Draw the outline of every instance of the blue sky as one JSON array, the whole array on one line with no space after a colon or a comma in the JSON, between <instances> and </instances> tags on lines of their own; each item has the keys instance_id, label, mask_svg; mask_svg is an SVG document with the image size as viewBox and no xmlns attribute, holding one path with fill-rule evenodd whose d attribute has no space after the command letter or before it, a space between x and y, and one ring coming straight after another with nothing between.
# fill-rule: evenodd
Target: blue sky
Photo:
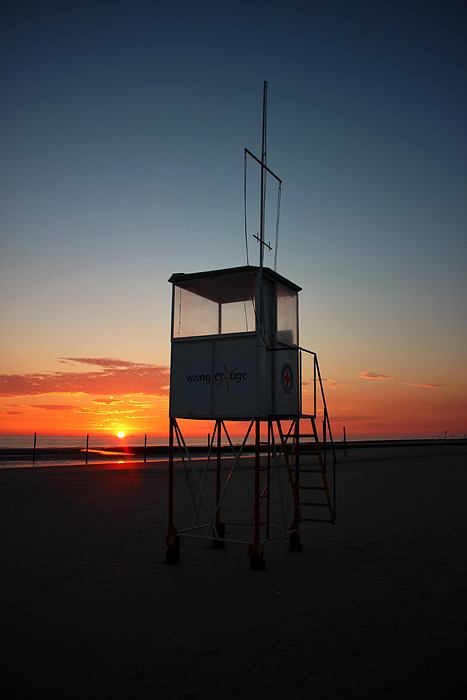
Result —
<instances>
[{"instance_id":1,"label":"blue sky","mask_svg":"<svg viewBox=\"0 0 467 700\"><path fill-rule=\"evenodd\" d=\"M2 31L1 307L2 363L6 375L60 370L59 357L108 358L167 366L169 359L170 286L166 282L172 272L187 272L245 264L243 193L243 147L260 156L262 83L268 81L268 165L283 179L278 271L304 288L301 297L301 344L318 352L329 378L359 395L358 372L380 373L403 382L453 387L442 403L456 401L466 379L466 186L465 3L456 2L348 2L328 0L251 2L162 2L106 0L39 2L7 2L3 8ZM248 215L250 263L259 262L256 244L259 171L248 162ZM267 240L274 241L275 186L268 182ZM349 397L339 403L343 410L356 402ZM264 262L273 267L273 253Z\"/></svg>"}]
</instances>

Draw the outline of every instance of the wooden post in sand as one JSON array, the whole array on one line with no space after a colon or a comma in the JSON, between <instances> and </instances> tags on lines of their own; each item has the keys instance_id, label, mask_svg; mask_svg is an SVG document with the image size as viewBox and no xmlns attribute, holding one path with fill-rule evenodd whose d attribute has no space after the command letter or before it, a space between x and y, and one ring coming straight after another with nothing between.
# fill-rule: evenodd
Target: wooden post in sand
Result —
<instances>
[{"instance_id":1,"label":"wooden post in sand","mask_svg":"<svg viewBox=\"0 0 467 700\"><path fill-rule=\"evenodd\" d=\"M146 463L146 457L147 439L147 434L145 434L144 438L144 463Z\"/></svg>"},{"instance_id":2,"label":"wooden post in sand","mask_svg":"<svg viewBox=\"0 0 467 700\"><path fill-rule=\"evenodd\" d=\"M343 429L344 441L344 455L346 458L347 453L346 452L346 428L344 425Z\"/></svg>"},{"instance_id":3,"label":"wooden post in sand","mask_svg":"<svg viewBox=\"0 0 467 700\"><path fill-rule=\"evenodd\" d=\"M34 433L34 438L33 455L33 465L35 462L36 444L37 434L38 433Z\"/></svg>"},{"instance_id":4,"label":"wooden post in sand","mask_svg":"<svg viewBox=\"0 0 467 700\"><path fill-rule=\"evenodd\" d=\"M88 451L89 439L89 435L87 435L86 444L86 449L85 460L86 466L88 463Z\"/></svg>"}]
</instances>

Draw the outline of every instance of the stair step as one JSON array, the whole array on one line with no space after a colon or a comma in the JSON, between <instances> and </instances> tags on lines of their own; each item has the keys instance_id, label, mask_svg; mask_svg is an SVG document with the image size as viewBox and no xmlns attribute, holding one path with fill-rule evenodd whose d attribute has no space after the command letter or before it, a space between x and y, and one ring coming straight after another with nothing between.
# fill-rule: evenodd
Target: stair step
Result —
<instances>
[{"instance_id":1,"label":"stair step","mask_svg":"<svg viewBox=\"0 0 467 700\"><path fill-rule=\"evenodd\" d=\"M310 522L314 522L331 523L334 521L329 518L330 519L311 518L302 518L302 521Z\"/></svg>"},{"instance_id":2,"label":"stair step","mask_svg":"<svg viewBox=\"0 0 467 700\"><path fill-rule=\"evenodd\" d=\"M299 485L297 488L300 490L314 490L325 491L325 487L323 486L305 486Z\"/></svg>"},{"instance_id":3,"label":"stair step","mask_svg":"<svg viewBox=\"0 0 467 700\"><path fill-rule=\"evenodd\" d=\"M319 469L307 469L299 468L300 475L301 474L310 473L314 473L321 474L323 470Z\"/></svg>"},{"instance_id":4,"label":"stair step","mask_svg":"<svg viewBox=\"0 0 467 700\"><path fill-rule=\"evenodd\" d=\"M303 506L324 507L329 508L329 504L327 503L315 503L303 502L299 502L299 506Z\"/></svg>"}]
</instances>

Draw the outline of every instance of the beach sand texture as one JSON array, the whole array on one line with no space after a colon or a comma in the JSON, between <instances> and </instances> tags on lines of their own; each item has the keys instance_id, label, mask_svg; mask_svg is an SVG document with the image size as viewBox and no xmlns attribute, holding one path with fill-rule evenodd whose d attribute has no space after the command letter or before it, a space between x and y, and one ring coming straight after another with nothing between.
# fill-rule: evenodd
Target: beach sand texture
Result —
<instances>
[{"instance_id":1,"label":"beach sand texture","mask_svg":"<svg viewBox=\"0 0 467 700\"><path fill-rule=\"evenodd\" d=\"M285 539L265 545L266 570L250 571L246 546L232 544L214 551L207 541L189 540L182 548L180 565L165 565L165 540L167 525L167 469L142 464L118 469L85 467L3 470L0 474L2 561L2 686L5 697L30 698L44 693L50 698L118 698L219 699L264 697L325 698L457 698L467 687L466 656L467 446L367 447L338 453L338 515L336 525L304 523L302 529L303 552L290 554ZM177 469L176 486L185 477Z\"/></svg>"}]
</instances>

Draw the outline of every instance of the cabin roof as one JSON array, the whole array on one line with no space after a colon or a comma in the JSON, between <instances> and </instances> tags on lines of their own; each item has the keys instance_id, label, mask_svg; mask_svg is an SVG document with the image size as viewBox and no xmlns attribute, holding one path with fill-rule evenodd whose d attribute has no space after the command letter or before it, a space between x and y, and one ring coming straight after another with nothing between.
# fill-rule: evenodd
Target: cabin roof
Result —
<instances>
[{"instance_id":1,"label":"cabin roof","mask_svg":"<svg viewBox=\"0 0 467 700\"><path fill-rule=\"evenodd\" d=\"M254 279L260 270L259 266L244 266L238 267L190 273L175 273L167 280L176 286L218 303L229 303L251 299L254 289ZM295 292L302 291L300 287L271 269L263 267L263 276L265 280L275 281Z\"/></svg>"}]
</instances>

